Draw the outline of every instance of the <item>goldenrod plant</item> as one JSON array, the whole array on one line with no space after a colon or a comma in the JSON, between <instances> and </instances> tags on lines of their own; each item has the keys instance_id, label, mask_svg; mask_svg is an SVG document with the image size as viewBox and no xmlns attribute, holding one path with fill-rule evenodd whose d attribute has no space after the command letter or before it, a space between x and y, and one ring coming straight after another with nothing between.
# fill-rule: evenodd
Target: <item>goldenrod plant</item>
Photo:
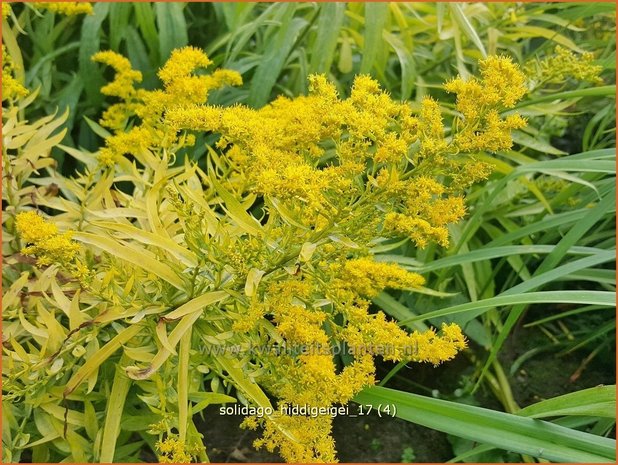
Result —
<instances>
[{"instance_id":1,"label":"goldenrod plant","mask_svg":"<svg viewBox=\"0 0 618 465\"><path fill-rule=\"evenodd\" d=\"M110 76L99 88L106 105L97 107L98 118L82 125L102 140L93 151L73 143L64 124L77 104L41 117L40 88L30 88L17 42L19 18L46 21L53 30L58 13L68 22L115 10L115 28L134 10L147 25L150 6L73 3L25 4L18 14L3 3L3 20L15 24L3 49L3 460L11 462L124 462L144 460L172 463L209 462L208 438L195 422L210 404L245 406L247 413L241 427L260 432L253 445L292 463L337 462L337 444L332 433L334 411L354 402L367 406L393 405L399 417L484 445L462 453L474 458L492 448L507 449L527 460L611 461L615 442L604 437L613 425L605 407L616 401L610 390L582 391L519 409L496 353L528 303L560 302L606 308L612 304L607 274L591 268L611 262L607 233L585 239L586 231L612 215L611 151L603 150L603 136L588 141L596 151L536 163L518 147L553 148L528 134L558 118L581 97L606 95L608 86L593 55L560 47L524 64L508 53L480 54L473 65L454 58L459 75L447 76L437 92L419 92L414 102L392 97L364 64L347 86L323 72L305 75L307 93L284 92L267 103L252 94L228 105L221 97L254 85L197 46L172 47L152 77L110 46L82 55L82 66ZM507 413L380 387L409 363L438 364L465 357L477 371L474 383L486 382ZM551 280L592 279L603 279L604 290L536 291ZM515 271L506 291L498 292L487 260L500 256ZM449 16L474 45L482 42L465 15L470 6L454 5ZM537 418L583 413L594 419L592 432ZM557 225L574 225L569 233L556 229L535 246L527 234L540 233L546 212ZM402 9L430 14L436 6L388 5L401 29L407 20ZM536 270L517 254L548 254ZM466 301L454 301L453 283L465 291ZM477 360L471 344L484 348L488 360ZM504 322L495 308L507 305L513 309ZM555 106L546 115L538 110L545 101ZM356 21L359 6L349 6L349 17ZM586 257L562 264L565 254ZM483 241L490 243L487 252L474 253ZM297 10L287 6L283 18ZM293 413L301 405L309 414Z\"/></svg>"}]
</instances>

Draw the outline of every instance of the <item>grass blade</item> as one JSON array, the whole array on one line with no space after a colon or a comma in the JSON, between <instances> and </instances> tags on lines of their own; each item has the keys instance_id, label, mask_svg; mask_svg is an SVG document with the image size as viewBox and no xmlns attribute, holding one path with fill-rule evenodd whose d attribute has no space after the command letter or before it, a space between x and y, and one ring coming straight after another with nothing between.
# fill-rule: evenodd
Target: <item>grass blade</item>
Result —
<instances>
[{"instance_id":1,"label":"grass blade","mask_svg":"<svg viewBox=\"0 0 618 465\"><path fill-rule=\"evenodd\" d=\"M383 45L382 35L388 18L388 3L384 2L369 2L365 4L365 19L364 23L365 27L363 46L363 54L360 69L360 74L368 74L375 65Z\"/></svg>"},{"instance_id":2,"label":"grass blade","mask_svg":"<svg viewBox=\"0 0 618 465\"><path fill-rule=\"evenodd\" d=\"M396 416L405 420L460 437L493 446L498 448L557 462L584 462L605 463L615 461L615 441L613 440L570 429L547 422L463 404L403 392L381 387L371 387L358 394L353 401L363 405L371 405L377 408L388 406L395 406Z\"/></svg>"},{"instance_id":3,"label":"grass blade","mask_svg":"<svg viewBox=\"0 0 618 465\"><path fill-rule=\"evenodd\" d=\"M112 388L107 406L104 426L100 449L99 463L113 463L114 455L116 451L116 442L119 434L122 415L127 395L132 382L126 375L121 367L125 365L129 358L123 355L119 364L116 368Z\"/></svg>"},{"instance_id":4,"label":"grass blade","mask_svg":"<svg viewBox=\"0 0 618 465\"><path fill-rule=\"evenodd\" d=\"M158 30L159 52L161 60L167 60L174 49L183 47L188 44L187 26L183 11L183 4L178 2L155 2L154 5Z\"/></svg>"},{"instance_id":5,"label":"grass blade","mask_svg":"<svg viewBox=\"0 0 618 465\"><path fill-rule=\"evenodd\" d=\"M544 291L540 292L521 293L514 295L507 295L503 294L492 298L471 302L429 312L398 322L403 325L416 321L451 315L489 309L495 307L523 304L562 303L593 305L615 306L616 300L615 293L603 291Z\"/></svg>"},{"instance_id":6,"label":"grass blade","mask_svg":"<svg viewBox=\"0 0 618 465\"><path fill-rule=\"evenodd\" d=\"M340 30L342 26L346 7L346 3L325 3L320 5L320 11L317 23L317 36L311 52L310 73L328 73L332 64L334 58L334 54L338 41Z\"/></svg>"},{"instance_id":7,"label":"grass blade","mask_svg":"<svg viewBox=\"0 0 618 465\"><path fill-rule=\"evenodd\" d=\"M517 412L517 414L533 418L539 418L557 416L573 415L586 416L594 416L608 418L616 418L616 385L610 386L599 386L567 394L539 402L523 409Z\"/></svg>"}]
</instances>

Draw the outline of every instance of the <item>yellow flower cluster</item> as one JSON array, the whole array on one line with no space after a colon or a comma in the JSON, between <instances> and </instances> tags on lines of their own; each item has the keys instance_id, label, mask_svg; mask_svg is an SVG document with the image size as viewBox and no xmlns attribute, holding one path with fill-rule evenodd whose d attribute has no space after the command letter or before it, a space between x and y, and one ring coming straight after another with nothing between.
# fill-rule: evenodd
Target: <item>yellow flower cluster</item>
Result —
<instances>
[{"instance_id":1,"label":"yellow flower cluster","mask_svg":"<svg viewBox=\"0 0 618 465\"><path fill-rule=\"evenodd\" d=\"M369 314L369 301L363 300L361 296L374 296L387 287L404 288L421 286L424 282L422 277L391 264L375 262L369 257L348 260L341 265L325 266L330 277L324 280L309 276L279 278L267 285L260 300L257 318L268 315L276 333L280 350L260 355L262 373L256 380L278 399L279 412L289 405L304 405L317 408L328 408L338 404L345 404L364 388L376 383L374 357L379 356L391 361L412 361L436 364L452 358L466 346L465 338L457 325L444 325L440 334L433 330L423 333L408 333L392 321L388 321L383 313ZM283 458L291 462L332 462L336 460L334 445L330 436L332 417L321 415L316 418L302 417L252 418L245 422L246 427L264 429L264 436L254 444L272 451L278 449ZM338 371L333 350L338 347L347 347L354 361ZM313 306L320 296L325 296L331 305ZM254 331L255 320L249 330Z\"/></svg>"},{"instance_id":2,"label":"yellow flower cluster","mask_svg":"<svg viewBox=\"0 0 618 465\"><path fill-rule=\"evenodd\" d=\"M358 191L354 180L364 172L366 163L373 158L382 163L403 163L408 147L416 138L416 119L412 117L408 105L394 102L369 76L357 76L349 100L338 100L336 88L322 76L312 76L310 83L310 95L292 99L280 97L271 104L259 110L238 106L223 109L206 106L179 107L167 113L167 122L174 127L217 132L222 136L219 145L239 154L251 155L242 157L245 163L240 168L259 194L280 199L292 208L302 205L306 223L315 223L321 215L325 217L334 213L341 198L346 198ZM335 146L337 163L321 164L320 159L328 154L327 147L329 143Z\"/></svg>"},{"instance_id":3,"label":"yellow flower cluster","mask_svg":"<svg viewBox=\"0 0 618 465\"><path fill-rule=\"evenodd\" d=\"M307 280L292 280L271 284L265 297L267 311L272 314L276 331L283 339L283 353L266 354L261 358L267 373L258 378L278 400L279 411L285 411L286 406L307 406L326 409L334 404L345 404L362 389L375 383L375 368L372 355L365 354L355 357L355 361L337 373L331 347L333 342L325 330L325 325L333 326L332 315L319 309L309 309L303 301L311 301L312 287ZM243 425L254 429L261 425L264 429L263 436L253 444L258 448L263 447L270 451L277 449L286 461L294 463L336 462L334 442L331 436L332 418L326 414L313 417L281 415L274 420L266 418L248 418Z\"/></svg>"},{"instance_id":4,"label":"yellow flower cluster","mask_svg":"<svg viewBox=\"0 0 618 465\"><path fill-rule=\"evenodd\" d=\"M70 16L82 14L93 14L93 9L91 3L87 2L80 1L76 2L35 2L34 5L38 8L45 9L53 12Z\"/></svg>"},{"instance_id":5,"label":"yellow flower cluster","mask_svg":"<svg viewBox=\"0 0 618 465\"><path fill-rule=\"evenodd\" d=\"M448 246L448 226L465 216L464 189L489 175L489 167L471 157L477 151L496 151L511 145L510 131L524 123L517 114L501 118L500 111L513 107L526 91L522 72L506 57L491 57L481 62L481 78L451 81L446 89L457 94L457 115L452 134L447 134L440 104L428 96L416 111L409 103L395 101L369 76L356 76L348 98L340 98L334 85L323 76L310 76L308 95L293 98L281 97L259 110L244 106L216 107L205 103L210 89L241 83L239 74L220 70L206 76L195 71L211 64L206 54L190 46L175 52L158 73L164 88L152 92L134 88L141 76L116 55L103 55L105 61L117 70L116 80L104 91L123 100L108 110L103 121L115 130L99 157L110 166L129 153L139 159L148 152L173 153L191 130L219 137L209 150L215 169L201 177L206 203L222 204L231 215L224 215L191 197L196 187L185 180L168 189L166 201L176 210L186 245L218 273L228 276L227 285L246 290L219 324L243 347L256 344L277 348L242 358L256 382L278 401L278 407L298 404L323 408L350 401L362 388L375 384L375 356L391 361L414 361L435 364L451 359L467 345L458 325L443 325L441 330L409 333L379 311L371 313L369 300L387 288L412 289L425 285L423 277L392 264L373 261L368 252L378 237L407 235L419 248L434 242ZM332 418L284 415L278 418L249 418L244 426L265 429L256 445L272 451L277 449L288 462L336 461L331 431ZM241 210L257 198L264 217L258 230L240 225ZM351 349L351 363L338 368L334 351L343 347ZM222 189L207 178L221 175ZM140 122L125 132L124 128L132 117ZM238 206L228 199L228 194L242 199ZM263 270L256 282L254 270Z\"/></svg>"},{"instance_id":6,"label":"yellow flower cluster","mask_svg":"<svg viewBox=\"0 0 618 465\"><path fill-rule=\"evenodd\" d=\"M16 228L21 237L28 245L22 249L22 254L36 256L40 265L48 265L56 263L66 265L72 264L79 250L79 245L71 240L71 232L59 234L57 227L55 225L44 220L40 215L33 211L19 213L16 218Z\"/></svg>"},{"instance_id":7,"label":"yellow flower cluster","mask_svg":"<svg viewBox=\"0 0 618 465\"><path fill-rule=\"evenodd\" d=\"M400 328L395 322L387 321L384 314L380 312L376 315L366 316L358 321L349 323L342 333L342 337L356 353L367 353L375 355L381 355L385 360L400 361L428 362L437 365L445 361L451 360L458 352L466 347L466 342L460 328L455 324L449 325L443 324L440 336L433 329L422 333L416 332L409 334Z\"/></svg>"},{"instance_id":8,"label":"yellow flower cluster","mask_svg":"<svg viewBox=\"0 0 618 465\"><path fill-rule=\"evenodd\" d=\"M254 441L254 448L264 448L270 452L278 451L287 463L333 463L337 462L334 440L331 435L332 427L332 419L328 416L320 415L315 417L297 416L282 416L275 422L269 419L249 417L241 426L255 430L259 426L263 427L262 437Z\"/></svg>"},{"instance_id":9,"label":"yellow flower cluster","mask_svg":"<svg viewBox=\"0 0 618 465\"><path fill-rule=\"evenodd\" d=\"M12 9L10 5L8 2L2 2L2 17L3 19L9 17L12 11Z\"/></svg>"},{"instance_id":10,"label":"yellow flower cluster","mask_svg":"<svg viewBox=\"0 0 618 465\"><path fill-rule=\"evenodd\" d=\"M448 242L447 224L460 220L465 213L461 191L472 183L487 177L490 171L489 166L464 155L486 150L494 152L512 147L511 131L525 126L523 118L516 114L502 118L498 112L513 106L526 92L524 75L507 57L490 57L480 63L481 78L464 81L458 77L446 85L447 90L458 94L457 107L463 117L456 122L452 141L446 137L441 108L435 100L427 97L423 100L419 114L415 116L408 104L393 101L370 76L356 76L349 99L339 99L336 89L322 76L311 76L309 95L293 98L280 97L271 104L257 110L238 105L230 108L218 108L206 105L179 106L166 112L166 123L175 128L218 133L221 137L216 146L233 154L238 177L248 181L254 192L267 198L275 198L287 211L299 216L301 223L318 230L330 224L329 220L341 214L348 207L370 197L391 207L377 211L363 210L364 230L374 232L377 227L387 234L408 236L421 248L434 241L446 246ZM444 186L440 192L414 200L418 177L397 180L397 189L390 182L397 173L412 169L422 177L431 179ZM374 183L364 183L363 175L376 175Z\"/></svg>"},{"instance_id":11,"label":"yellow flower cluster","mask_svg":"<svg viewBox=\"0 0 618 465\"><path fill-rule=\"evenodd\" d=\"M493 152L510 149L512 145L511 131L526 126L526 121L518 114L512 114L503 119L500 115L500 111L513 107L527 92L525 76L518 67L510 58L502 56L492 56L480 61L481 79L473 78L465 81L460 77L454 79L445 84L445 88L448 92L457 94L456 108L463 116L462 126L453 139L458 150L465 152L477 152L485 150Z\"/></svg>"},{"instance_id":12,"label":"yellow flower cluster","mask_svg":"<svg viewBox=\"0 0 618 465\"><path fill-rule=\"evenodd\" d=\"M92 282L93 273L78 256L80 248L78 244L71 239L73 232L59 233L57 226L45 220L37 213L33 211L28 211L17 214L15 224L18 234L26 245L21 250L22 254L36 256L38 265L45 266L56 264L62 266L81 282L86 285Z\"/></svg>"},{"instance_id":13,"label":"yellow flower cluster","mask_svg":"<svg viewBox=\"0 0 618 465\"><path fill-rule=\"evenodd\" d=\"M131 154L138 158L151 147L155 143L155 139L153 135L148 129L141 127L135 127L126 132L120 132L106 140L106 146L100 149L99 154L99 162L105 166L113 166L119 159L119 157L125 154Z\"/></svg>"},{"instance_id":14,"label":"yellow flower cluster","mask_svg":"<svg viewBox=\"0 0 618 465\"><path fill-rule=\"evenodd\" d=\"M103 51L93 55L92 59L112 67L115 72L115 79L100 90L105 94L122 100L110 106L104 113L100 121L101 125L113 129L116 134L106 139L106 146L99 152L99 160L102 165L111 167L127 155L134 156L143 162L140 153L159 146L163 148L188 146L193 143L191 138L179 138L174 130L161 122L165 113L178 106L195 105L205 103L210 91L229 85L239 85L243 82L238 72L227 70L217 70L208 75L197 75L195 72L210 65L211 61L202 51L193 47L185 47L173 51L169 59L158 74L164 85L164 89L149 91L135 87L142 79L142 74L132 68L129 60L113 51ZM132 117L137 117L140 122L125 133L125 128Z\"/></svg>"},{"instance_id":15,"label":"yellow flower cluster","mask_svg":"<svg viewBox=\"0 0 618 465\"><path fill-rule=\"evenodd\" d=\"M159 463L191 463L193 459L192 450L193 448L187 446L184 441L182 441L177 437L170 435L163 440L157 441L155 445L156 448L159 453L158 458Z\"/></svg>"},{"instance_id":16,"label":"yellow flower cluster","mask_svg":"<svg viewBox=\"0 0 618 465\"><path fill-rule=\"evenodd\" d=\"M353 290L358 294L367 297L374 297L386 288L403 289L421 287L425 282L423 277L415 273L409 272L396 264L392 264L376 262L369 258L358 259L346 261L338 275L340 279L341 286Z\"/></svg>"},{"instance_id":17,"label":"yellow flower cluster","mask_svg":"<svg viewBox=\"0 0 618 465\"><path fill-rule=\"evenodd\" d=\"M389 231L397 235L407 236L419 247L426 247L430 241L434 241L443 246L448 246L449 240L448 224L457 222L463 218L466 212L463 195L453 194L450 189L433 178L426 176L419 176L411 183L403 184L401 194L403 201L402 212L390 212L385 215L383 227L385 231ZM481 179L488 175L490 171L482 166L476 166L472 165L469 172L461 171L458 178L454 176L451 186L457 186L460 182L462 187L475 179ZM399 187L391 181L391 189ZM379 182L389 182L381 179L382 173Z\"/></svg>"},{"instance_id":18,"label":"yellow flower cluster","mask_svg":"<svg viewBox=\"0 0 618 465\"><path fill-rule=\"evenodd\" d=\"M532 75L536 75L536 79L541 82L557 84L563 84L569 78L581 81L585 81L600 85L603 81L599 74L602 72L602 66L594 64L595 58L593 54L589 52L585 52L581 54L576 54L569 50L561 46L557 46L553 55L551 55L539 62L530 62L526 67L528 72Z\"/></svg>"},{"instance_id":19,"label":"yellow flower cluster","mask_svg":"<svg viewBox=\"0 0 618 465\"><path fill-rule=\"evenodd\" d=\"M29 91L14 77L15 66L4 45L2 45L2 98L3 102L8 100L9 101L23 97L27 95ZM5 11L4 7L6 4L3 3L3 15ZM9 11L10 13L10 6Z\"/></svg>"},{"instance_id":20,"label":"yellow flower cluster","mask_svg":"<svg viewBox=\"0 0 618 465\"><path fill-rule=\"evenodd\" d=\"M96 53L92 57L93 61L105 64L113 68L115 72L115 79L101 88L101 92L105 95L117 97L125 100L135 96L136 92L134 85L142 81L142 76L141 72L133 70L130 61L126 58L112 51L104 51Z\"/></svg>"}]
</instances>

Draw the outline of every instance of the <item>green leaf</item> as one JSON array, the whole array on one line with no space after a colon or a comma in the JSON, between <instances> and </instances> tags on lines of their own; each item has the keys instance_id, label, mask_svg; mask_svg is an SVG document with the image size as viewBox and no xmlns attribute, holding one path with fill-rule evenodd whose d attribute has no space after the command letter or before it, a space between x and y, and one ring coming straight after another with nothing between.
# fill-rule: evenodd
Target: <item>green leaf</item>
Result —
<instances>
[{"instance_id":1,"label":"green leaf","mask_svg":"<svg viewBox=\"0 0 618 465\"><path fill-rule=\"evenodd\" d=\"M607 463L615 460L615 441L613 440L574 430L543 421L458 403L411 394L382 387L372 387L364 390L355 397L354 401L362 405L371 405L383 412L388 405L392 416L393 405L397 417L430 428L477 442L490 445L505 450L558 462L582 462Z\"/></svg>"},{"instance_id":2,"label":"green leaf","mask_svg":"<svg viewBox=\"0 0 618 465\"><path fill-rule=\"evenodd\" d=\"M555 249L555 245L511 245L513 246L487 247L439 259L426 264L421 264L417 262L409 262L407 257L395 255L376 255L376 261L385 262L394 262L406 266L408 266L416 272L421 273L450 268L461 264L500 258L512 255L541 254L549 254ZM568 250L568 254L579 255L591 255L599 252L599 249L588 247L582 247L574 246Z\"/></svg>"},{"instance_id":3,"label":"green leaf","mask_svg":"<svg viewBox=\"0 0 618 465\"><path fill-rule=\"evenodd\" d=\"M174 49L185 47L188 43L187 26L183 12L184 4L179 2L155 2L154 5L158 29L159 55L161 60L164 61L168 59Z\"/></svg>"},{"instance_id":4,"label":"green leaf","mask_svg":"<svg viewBox=\"0 0 618 465\"><path fill-rule=\"evenodd\" d=\"M100 221L96 221L92 224L114 231L124 233L127 237L148 245L153 245L162 249L170 253L177 259L187 266L193 267L197 266L197 258L194 253L178 244L171 239L151 232L145 231L130 224Z\"/></svg>"},{"instance_id":5,"label":"green leaf","mask_svg":"<svg viewBox=\"0 0 618 465\"><path fill-rule=\"evenodd\" d=\"M182 305L173 311L165 315L166 320L175 320L195 312L201 312L205 307L221 301L230 295L224 291L211 291L192 299L188 302Z\"/></svg>"},{"instance_id":6,"label":"green leaf","mask_svg":"<svg viewBox=\"0 0 618 465\"><path fill-rule=\"evenodd\" d=\"M343 23L346 4L338 2L320 4L320 11L317 22L317 36L311 51L310 73L328 73L332 64L334 58L334 54L338 41L340 30Z\"/></svg>"},{"instance_id":7,"label":"green leaf","mask_svg":"<svg viewBox=\"0 0 618 465\"><path fill-rule=\"evenodd\" d=\"M406 99L410 98L416 78L415 63L411 52L399 37L389 32L384 31L384 38L395 51L399 60L401 67L401 98Z\"/></svg>"},{"instance_id":8,"label":"green leaf","mask_svg":"<svg viewBox=\"0 0 618 465\"><path fill-rule=\"evenodd\" d=\"M90 102L93 102L97 108L104 99L100 91L105 82L97 64L92 61L91 57L100 50L101 27L109 12L110 4L101 2L94 5L94 14L86 17L82 23L79 54L79 74L84 84L84 88Z\"/></svg>"},{"instance_id":9,"label":"green leaf","mask_svg":"<svg viewBox=\"0 0 618 465\"><path fill-rule=\"evenodd\" d=\"M135 247L129 247L111 238L91 233L83 232L75 232L72 237L78 241L95 246L108 253L120 259L133 264L155 275L171 284L179 290L184 290L185 285L183 280L172 268L158 260L155 256L146 250Z\"/></svg>"},{"instance_id":10,"label":"green leaf","mask_svg":"<svg viewBox=\"0 0 618 465\"><path fill-rule=\"evenodd\" d=\"M251 106L256 107L261 107L267 102L288 57L300 33L307 25L307 21L302 18L294 16L298 6L294 3L281 3L281 7L285 9L280 20L279 28L269 44L259 64L251 81L247 103Z\"/></svg>"},{"instance_id":11,"label":"green leaf","mask_svg":"<svg viewBox=\"0 0 618 465\"><path fill-rule=\"evenodd\" d=\"M70 394L97 369L106 360L125 343L138 334L144 328L140 324L135 324L124 329L91 356L88 359L74 374L67 383L63 394L65 398Z\"/></svg>"},{"instance_id":12,"label":"green leaf","mask_svg":"<svg viewBox=\"0 0 618 465\"><path fill-rule=\"evenodd\" d=\"M365 6L365 19L364 23L365 27L363 45L363 52L360 70L361 75L370 73L376 62L381 50L384 46L383 44L382 35L388 19L388 3L384 2L368 2L364 4Z\"/></svg>"},{"instance_id":13,"label":"green leaf","mask_svg":"<svg viewBox=\"0 0 618 465\"><path fill-rule=\"evenodd\" d=\"M126 375L124 371L121 367L127 363L128 358L124 354L119 364L116 368L111 391L106 409L105 421L100 449L100 454L99 463L112 463L116 450L116 443L120 430L121 421L125 403L132 382Z\"/></svg>"},{"instance_id":14,"label":"green leaf","mask_svg":"<svg viewBox=\"0 0 618 465\"><path fill-rule=\"evenodd\" d=\"M225 204L225 208L231 218L247 233L253 235L262 236L263 234L262 226L260 224L253 216L249 214L236 198L229 192L217 181L215 176L211 176L210 180L215 190L221 199Z\"/></svg>"},{"instance_id":15,"label":"green leaf","mask_svg":"<svg viewBox=\"0 0 618 465\"><path fill-rule=\"evenodd\" d=\"M487 53L483 44L478 34L468 19L463 11L462 5L457 3L450 3L449 5L451 9L452 16L455 21L459 27L479 50L484 59L487 57Z\"/></svg>"},{"instance_id":16,"label":"green leaf","mask_svg":"<svg viewBox=\"0 0 618 465\"><path fill-rule=\"evenodd\" d=\"M516 130L512 132L512 138L514 142L518 144L532 149L542 153L556 155L563 155L567 153L557 149L550 144L544 141L538 137L533 137L521 131Z\"/></svg>"},{"instance_id":17,"label":"green leaf","mask_svg":"<svg viewBox=\"0 0 618 465\"><path fill-rule=\"evenodd\" d=\"M110 49L118 51L121 41L126 38L127 26L129 25L129 21L132 9L132 5L129 3L110 3L109 20L109 33Z\"/></svg>"},{"instance_id":18,"label":"green leaf","mask_svg":"<svg viewBox=\"0 0 618 465\"><path fill-rule=\"evenodd\" d=\"M373 303L374 303L387 314L393 317L398 321L412 329L421 332L427 331L430 328L421 321L410 321L410 318L417 318L419 315L409 308L400 303L386 292L382 292L377 296L372 299Z\"/></svg>"},{"instance_id":19,"label":"green leaf","mask_svg":"<svg viewBox=\"0 0 618 465\"><path fill-rule=\"evenodd\" d=\"M508 306L520 304L563 303L612 306L615 306L616 299L615 293L603 291L544 291L540 292L532 292L513 295L501 295L491 298L463 304L425 313L399 322L401 324L406 324L413 321L423 320L450 315L469 312L477 312L481 310L486 310L495 307Z\"/></svg>"},{"instance_id":20,"label":"green leaf","mask_svg":"<svg viewBox=\"0 0 618 465\"><path fill-rule=\"evenodd\" d=\"M602 86L562 92L550 94L523 101L513 107L515 109L523 108L527 106L545 102L558 101L583 97L590 97L615 96L616 92L616 85L609 85L607 86Z\"/></svg>"},{"instance_id":21,"label":"green leaf","mask_svg":"<svg viewBox=\"0 0 618 465\"><path fill-rule=\"evenodd\" d=\"M236 403L237 401L235 398L224 394L211 392L198 392L189 394L189 399L196 403L191 410L191 417L201 411L209 405L214 404Z\"/></svg>"},{"instance_id":22,"label":"green leaf","mask_svg":"<svg viewBox=\"0 0 618 465\"><path fill-rule=\"evenodd\" d=\"M135 10L137 23L145 43L147 44L150 50L150 56L153 63L161 64L159 53L159 39L155 23L156 19L153 10L155 6L153 3L139 2L133 2L132 4Z\"/></svg>"},{"instance_id":23,"label":"green leaf","mask_svg":"<svg viewBox=\"0 0 618 465\"><path fill-rule=\"evenodd\" d=\"M616 418L616 385L610 386L598 386L549 399L536 403L518 411L516 414L533 418L537 418L572 415L604 417L605 418Z\"/></svg>"}]
</instances>

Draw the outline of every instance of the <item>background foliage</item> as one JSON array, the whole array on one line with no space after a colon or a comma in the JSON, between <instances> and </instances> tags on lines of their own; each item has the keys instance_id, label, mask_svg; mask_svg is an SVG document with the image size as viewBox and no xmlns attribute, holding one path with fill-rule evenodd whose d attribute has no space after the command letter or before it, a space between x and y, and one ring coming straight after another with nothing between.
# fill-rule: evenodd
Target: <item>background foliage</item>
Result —
<instances>
[{"instance_id":1,"label":"background foliage","mask_svg":"<svg viewBox=\"0 0 618 465\"><path fill-rule=\"evenodd\" d=\"M33 169L43 174L52 164L49 152L63 175L73 174L82 164L77 151L95 152L101 144L101 129L95 122L108 104L99 91L109 75L89 58L99 50L112 49L125 55L143 74L146 89L158 87L156 72L174 49L189 44L203 48L217 66L239 71L245 85L215 92L209 102L225 105L241 102L260 108L278 94L294 96L307 92L307 74L325 72L345 96L357 73L371 73L397 99L409 99L414 109L430 90L454 112L454 102L441 87L451 77L473 73L478 59L490 54L508 54L532 74L560 46L575 53L592 52L604 82L588 82L568 77L539 85L516 108L529 119L528 127L514 133L514 149L481 157L496 167L488 183L473 188L468 197L469 215L453 228L451 247L417 249L410 243L392 243L377 250L380 260L398 263L427 277L427 294L393 292L380 294L373 303L410 329L423 329L449 320L459 323L472 343L465 357L467 370L454 372L459 389L441 393L442 400L426 395L432 388L408 383L403 364L383 367L381 387L365 391L356 399L364 404L395 403L402 418L463 438L452 442L455 461L611 460L612 445L600 437L614 434L615 396L612 389L585 390L526 406L518 404L510 387L516 374L532 360L544 357L557 364L567 354L577 354L582 362L574 377L586 379L586 367L600 358L610 372L614 368L615 324L615 5L610 3L412 3L97 3L91 16L64 16L23 4L13 6L13 16L3 21L3 41L17 66L17 77L38 94L19 110L33 125L20 132L3 134L3 157L6 164L7 150L20 150L24 165L17 203L3 183L3 208L29 205L28 193L38 184L49 185L49 178L32 175ZM54 461L82 447L83 436L69 438L69 446L42 440L60 433L40 418L32 425L28 405L3 410L3 449L13 461L25 458ZM123 385L114 381L114 366L102 365L101 378L111 382L99 390L99 402L71 415L71 422L93 440L106 412L103 400ZM154 444L147 434L138 433L139 412L124 413L115 461L129 461ZM505 363L504 346L524 329L539 342ZM4 309L17 295L19 272L3 268ZM208 140L201 140L186 157L203 161ZM60 422L64 413L56 409L48 414ZM3 112L3 124L18 116ZM3 251L12 234L4 232ZM543 427L528 418L544 418ZM53 295L66 306L71 303Z\"/></svg>"}]
</instances>

